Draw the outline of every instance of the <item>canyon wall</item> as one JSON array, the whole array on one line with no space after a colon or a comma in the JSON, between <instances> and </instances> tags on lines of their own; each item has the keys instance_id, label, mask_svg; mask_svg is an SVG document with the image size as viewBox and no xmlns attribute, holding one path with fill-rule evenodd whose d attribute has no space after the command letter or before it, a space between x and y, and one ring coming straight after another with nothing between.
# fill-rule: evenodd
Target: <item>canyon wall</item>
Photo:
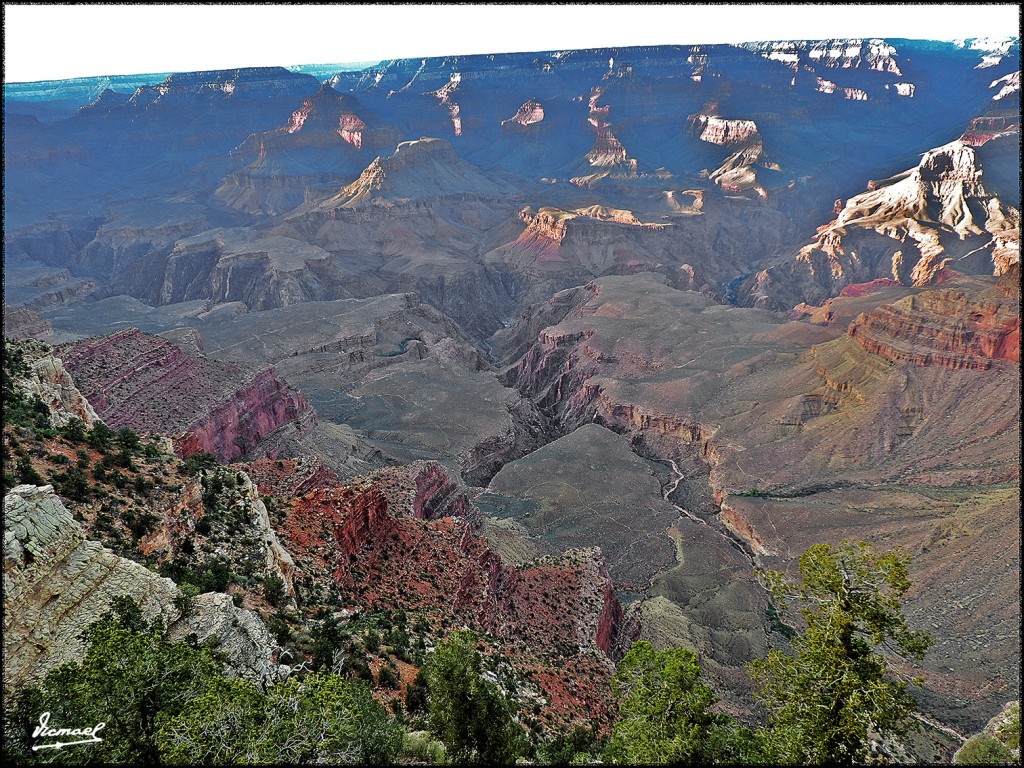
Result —
<instances>
[{"instance_id":1,"label":"canyon wall","mask_svg":"<svg viewBox=\"0 0 1024 768\"><path fill-rule=\"evenodd\" d=\"M261 440L277 429L311 412L305 396L289 388L270 367L259 371L188 354L167 340L128 328L105 337L77 342L62 351L68 368L97 412L112 430L125 426L140 432L174 435L176 450L183 458L198 452L210 452L223 462L232 461L256 449Z\"/></svg>"}]
</instances>

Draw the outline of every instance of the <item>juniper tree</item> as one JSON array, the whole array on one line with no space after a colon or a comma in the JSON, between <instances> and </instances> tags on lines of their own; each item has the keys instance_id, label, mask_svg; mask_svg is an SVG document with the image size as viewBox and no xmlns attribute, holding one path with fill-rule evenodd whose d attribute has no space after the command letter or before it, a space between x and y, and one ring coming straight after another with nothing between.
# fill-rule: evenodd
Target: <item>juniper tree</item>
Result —
<instances>
[{"instance_id":1,"label":"juniper tree","mask_svg":"<svg viewBox=\"0 0 1024 768\"><path fill-rule=\"evenodd\" d=\"M520 750L522 731L514 719L509 706L495 684L485 679L481 671L481 657L476 648L477 637L471 632L461 630L439 645L424 668L429 693L428 706L428 726L430 733L444 744L449 759L457 763L472 763L488 765L513 763Z\"/></svg>"},{"instance_id":2,"label":"juniper tree","mask_svg":"<svg viewBox=\"0 0 1024 768\"><path fill-rule=\"evenodd\" d=\"M637 641L624 657L612 682L613 691L619 702L619 717L613 728L604 757L613 764L678 765L753 764L768 760L764 735L739 726L728 715L712 710L719 697L703 682L696 654L686 648L672 648L657 652L648 641Z\"/></svg>"},{"instance_id":3,"label":"juniper tree","mask_svg":"<svg viewBox=\"0 0 1024 768\"><path fill-rule=\"evenodd\" d=\"M800 585L777 572L767 572L767 585L778 603L797 600L807 628L792 641L793 655L773 650L765 658L749 664L758 697L771 714L773 740L789 761L817 763L848 764L863 761L868 754L870 734L901 736L914 724L910 717L917 704L906 688L911 678L898 679L889 657L921 659L932 641L927 633L910 629L900 603L909 586L908 569L910 558L906 551L877 552L867 543L843 543L836 547L826 544L812 546L799 560Z\"/></svg>"}]
</instances>

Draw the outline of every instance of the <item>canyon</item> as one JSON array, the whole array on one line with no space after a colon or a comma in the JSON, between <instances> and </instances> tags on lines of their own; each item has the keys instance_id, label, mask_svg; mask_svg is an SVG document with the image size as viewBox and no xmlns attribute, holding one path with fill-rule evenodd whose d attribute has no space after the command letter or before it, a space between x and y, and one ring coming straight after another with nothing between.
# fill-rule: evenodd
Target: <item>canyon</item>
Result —
<instances>
[{"instance_id":1,"label":"canyon","mask_svg":"<svg viewBox=\"0 0 1024 768\"><path fill-rule=\"evenodd\" d=\"M790 645L762 582L765 568L794 573L799 555L813 543L861 540L913 554L906 614L937 641L925 659L900 669L924 679L914 696L940 727L974 732L1020 690L1020 201L1019 40L997 55L968 42L835 39L403 59L320 77L271 67L117 80L79 97L5 82L4 336L30 363L19 392L42 399L55 433L30 444L24 427L5 427L5 445L19 446L39 472L56 475L78 456L65 434L72 419L138 432L158 456L139 463L139 494L96 480L122 507L68 497L63 485L18 484L5 497L5 579L19 588L5 614L20 682L62 660L42 581L67 583L60 614L78 629L124 593L169 616L182 589L132 559L192 580L219 557L242 578L201 595L196 621L227 642L232 616L250 633L235 655L263 675L287 675L280 617L289 612L295 636L401 611L422 621L431 642L467 625L518 690L517 707L549 725L612 721L609 679L633 640L694 649L725 710L752 724L763 720L745 663ZM416 670L399 658L400 692L380 693L380 655L371 664L379 696L405 697ZM272 606L258 584L280 578L282 605ZM129 533L143 507L155 518L144 536ZM6 517L20 525L8 549ZM46 553L35 565L19 551Z\"/></svg>"}]
</instances>

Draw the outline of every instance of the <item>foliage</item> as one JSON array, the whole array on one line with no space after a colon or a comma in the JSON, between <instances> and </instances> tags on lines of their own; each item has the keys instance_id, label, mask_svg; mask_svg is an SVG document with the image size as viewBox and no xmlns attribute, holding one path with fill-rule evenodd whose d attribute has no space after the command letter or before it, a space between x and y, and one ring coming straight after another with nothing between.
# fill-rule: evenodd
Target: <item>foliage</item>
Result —
<instances>
[{"instance_id":1,"label":"foliage","mask_svg":"<svg viewBox=\"0 0 1024 768\"><path fill-rule=\"evenodd\" d=\"M159 764L213 764L245 762L271 764L327 763L391 764L402 750L403 731L381 704L375 701L366 682L345 680L335 675L315 674L281 683L265 691L245 680L227 680L221 675L222 661L209 647L196 645L194 636L184 642L170 642L159 618L149 623L131 598L119 598L111 611L87 629L88 646L82 664L67 664L50 673L40 688L28 688L5 697L4 728L4 763L81 761L83 752L72 750L32 753L32 732L42 712L50 711L52 723L82 726L105 722L102 741L89 745L86 759L99 763Z\"/></svg>"},{"instance_id":2,"label":"foliage","mask_svg":"<svg viewBox=\"0 0 1024 768\"><path fill-rule=\"evenodd\" d=\"M315 669L324 670L332 669L335 662L336 652L344 637L337 619L331 616L327 616L309 631L313 642L311 653Z\"/></svg>"},{"instance_id":3,"label":"foliage","mask_svg":"<svg viewBox=\"0 0 1024 768\"><path fill-rule=\"evenodd\" d=\"M277 607L281 605L285 600L287 596L285 582L278 574L270 574L263 579L262 584L263 591L266 598L270 605Z\"/></svg>"},{"instance_id":4,"label":"foliage","mask_svg":"<svg viewBox=\"0 0 1024 768\"><path fill-rule=\"evenodd\" d=\"M86 501L92 493L92 487L88 479L80 468L74 467L64 472L52 474L51 479L57 493L73 501Z\"/></svg>"},{"instance_id":5,"label":"foliage","mask_svg":"<svg viewBox=\"0 0 1024 768\"><path fill-rule=\"evenodd\" d=\"M443 764L445 757L444 746L436 741L431 739L427 733L419 731L405 733L402 749L403 762L415 764Z\"/></svg>"},{"instance_id":6,"label":"foliage","mask_svg":"<svg viewBox=\"0 0 1024 768\"><path fill-rule=\"evenodd\" d=\"M558 733L538 748L538 760L543 764L554 765L567 765L588 762L602 752L602 743L595 725L589 729L578 725L567 733Z\"/></svg>"},{"instance_id":7,"label":"foliage","mask_svg":"<svg viewBox=\"0 0 1024 768\"><path fill-rule=\"evenodd\" d=\"M413 681L407 688L406 693L406 711L412 714L423 714L428 712L428 696L427 681L422 669L420 669Z\"/></svg>"},{"instance_id":8,"label":"foliage","mask_svg":"<svg viewBox=\"0 0 1024 768\"><path fill-rule=\"evenodd\" d=\"M1013 751L997 739L987 734L982 733L971 737L964 744L955 754L952 763L959 765L1009 765L1015 763Z\"/></svg>"},{"instance_id":9,"label":"foliage","mask_svg":"<svg viewBox=\"0 0 1024 768\"><path fill-rule=\"evenodd\" d=\"M1020 701L1011 701L1006 704L1000 713L990 720L983 731L967 740L953 757L953 764L1020 764Z\"/></svg>"},{"instance_id":10,"label":"foliage","mask_svg":"<svg viewBox=\"0 0 1024 768\"><path fill-rule=\"evenodd\" d=\"M38 696L36 716L42 711L51 711L51 722L87 725L106 722L102 741L89 747L88 759L103 763L118 762L153 764L161 761L156 736L162 724L179 714L183 707L220 676L221 663L210 650L185 643L169 641L158 619L151 623L145 621L138 606L129 598L118 598L112 610L92 624L86 632L88 646L81 664L66 664L47 674ZM81 759L81 754L71 750L54 750L55 754L44 756L55 761Z\"/></svg>"},{"instance_id":11,"label":"foliage","mask_svg":"<svg viewBox=\"0 0 1024 768\"><path fill-rule=\"evenodd\" d=\"M117 431L115 437L120 448L126 453L130 455L135 453L140 447L140 436L128 427L123 427Z\"/></svg>"},{"instance_id":12,"label":"foliage","mask_svg":"<svg viewBox=\"0 0 1024 768\"><path fill-rule=\"evenodd\" d=\"M994 736L1011 749L1016 750L1020 748L1021 723L1020 718L1020 704L1018 700L1007 704L998 720L992 728Z\"/></svg>"},{"instance_id":13,"label":"foliage","mask_svg":"<svg viewBox=\"0 0 1024 768\"><path fill-rule=\"evenodd\" d=\"M39 715L47 709L42 691L34 687L28 687L18 690L4 690L3 701L3 735L1 757L4 765L17 765L37 762L45 756L32 752L33 745L32 732L39 724Z\"/></svg>"},{"instance_id":14,"label":"foliage","mask_svg":"<svg viewBox=\"0 0 1024 768\"><path fill-rule=\"evenodd\" d=\"M394 761L402 747L403 731L372 696L365 682L344 680L335 675L313 674L300 680L293 678L272 688L266 693L247 681L220 679L190 702L177 717L165 724L159 735L159 743L167 762L181 764L260 763L265 764L388 764Z\"/></svg>"},{"instance_id":15,"label":"foliage","mask_svg":"<svg viewBox=\"0 0 1024 768\"><path fill-rule=\"evenodd\" d=\"M185 582L195 585L200 593L209 592L224 592L231 581L233 574L228 560L222 556L217 556L192 565L185 558L177 557L161 565L160 574L171 578L178 583Z\"/></svg>"},{"instance_id":16,"label":"foliage","mask_svg":"<svg viewBox=\"0 0 1024 768\"><path fill-rule=\"evenodd\" d=\"M100 450L104 451L110 447L115 434L102 422L96 422L89 433L87 440L91 446Z\"/></svg>"},{"instance_id":17,"label":"foliage","mask_svg":"<svg viewBox=\"0 0 1024 768\"><path fill-rule=\"evenodd\" d=\"M901 598L911 586L907 573L910 557L902 550L878 554L867 543L842 543L838 548L825 544L813 546L799 560L801 584L797 586L780 573L768 572L767 583L776 601L784 608L787 600L797 598L807 629L792 641L794 656L770 650L767 658L751 662L750 669L760 699L771 713L774 744L787 761L848 764L866 759L870 732L899 736L915 725L909 716L917 708L903 681L890 679L888 662L882 651L919 660L932 642L927 633L910 629L901 608Z\"/></svg>"},{"instance_id":18,"label":"foliage","mask_svg":"<svg viewBox=\"0 0 1024 768\"><path fill-rule=\"evenodd\" d=\"M187 474L195 474L204 469L214 469L220 466L218 461L212 454L200 452L192 455L185 460L184 465L184 469Z\"/></svg>"},{"instance_id":19,"label":"foliage","mask_svg":"<svg viewBox=\"0 0 1024 768\"><path fill-rule=\"evenodd\" d=\"M429 693L428 706L428 726L430 734L444 744L449 759L457 763L506 764L513 763L521 748L522 731L512 716L509 706L495 685L481 675L481 656L476 649L477 638L471 631L459 631L439 645L426 664L424 671Z\"/></svg>"},{"instance_id":20,"label":"foliage","mask_svg":"<svg viewBox=\"0 0 1024 768\"><path fill-rule=\"evenodd\" d=\"M180 589L180 595L174 598L173 604L178 611L180 617L185 618L191 616L194 612L196 604L196 598L199 594L199 589L194 585L187 582L182 582L179 587Z\"/></svg>"},{"instance_id":21,"label":"foliage","mask_svg":"<svg viewBox=\"0 0 1024 768\"><path fill-rule=\"evenodd\" d=\"M65 425L58 429L58 434L70 441L76 443L84 442L87 436L84 424L80 418L76 417L71 417Z\"/></svg>"},{"instance_id":22,"label":"foliage","mask_svg":"<svg viewBox=\"0 0 1024 768\"><path fill-rule=\"evenodd\" d=\"M619 702L619 718L615 724L604 757L610 762L618 764L702 764L759 762L763 750L760 738L746 729L737 728L729 716L711 711L718 698L702 680L696 655L687 648L671 648L657 653L648 641L637 641L624 657L612 682L613 691Z\"/></svg>"},{"instance_id":23,"label":"foliage","mask_svg":"<svg viewBox=\"0 0 1024 768\"><path fill-rule=\"evenodd\" d=\"M32 464L30 459L27 455L21 457L17 463L16 468L18 473L18 477L21 483L36 485L40 486L44 484L44 480Z\"/></svg>"},{"instance_id":24,"label":"foliage","mask_svg":"<svg viewBox=\"0 0 1024 768\"><path fill-rule=\"evenodd\" d=\"M27 379L31 374L31 368L25 359L24 352L17 344L5 341L3 345L2 370L0 377L0 388L2 388L3 417L4 423L33 428L38 432L51 432L50 413L49 409L37 395L28 396L20 390L17 382Z\"/></svg>"}]
</instances>

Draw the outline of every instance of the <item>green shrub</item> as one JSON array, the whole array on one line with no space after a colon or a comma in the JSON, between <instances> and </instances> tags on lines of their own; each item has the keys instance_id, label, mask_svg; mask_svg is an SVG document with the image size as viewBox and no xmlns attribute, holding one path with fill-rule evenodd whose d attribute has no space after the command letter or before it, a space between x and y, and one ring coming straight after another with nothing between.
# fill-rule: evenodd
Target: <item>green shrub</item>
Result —
<instances>
[{"instance_id":1,"label":"green shrub","mask_svg":"<svg viewBox=\"0 0 1024 768\"><path fill-rule=\"evenodd\" d=\"M93 427L88 436L87 441L91 446L104 451L110 447L114 433L102 422L96 422Z\"/></svg>"},{"instance_id":2,"label":"green shrub","mask_svg":"<svg viewBox=\"0 0 1024 768\"><path fill-rule=\"evenodd\" d=\"M953 764L962 765L986 765L1011 764L1015 761L1012 751L998 740L986 734L979 734L970 738L954 755Z\"/></svg>"},{"instance_id":3,"label":"green shrub","mask_svg":"<svg viewBox=\"0 0 1024 768\"><path fill-rule=\"evenodd\" d=\"M81 419L77 417L72 417L64 426L58 429L58 434L72 442L83 442L86 438L86 433L85 426Z\"/></svg>"},{"instance_id":4,"label":"green shrub","mask_svg":"<svg viewBox=\"0 0 1024 768\"><path fill-rule=\"evenodd\" d=\"M445 752L443 744L431 738L427 732L422 731L406 732L403 739L401 756L405 759L402 761L417 764L439 765L445 763Z\"/></svg>"},{"instance_id":5,"label":"green shrub","mask_svg":"<svg viewBox=\"0 0 1024 768\"><path fill-rule=\"evenodd\" d=\"M275 607L280 606L285 600L287 596L286 585L283 579L276 574L270 574L263 579L262 584L262 588L265 596L270 604Z\"/></svg>"},{"instance_id":6,"label":"green shrub","mask_svg":"<svg viewBox=\"0 0 1024 768\"><path fill-rule=\"evenodd\" d=\"M185 472L188 474L195 474L202 470L209 469L214 469L220 466L218 461L212 454L200 452L192 455L185 460L184 465Z\"/></svg>"}]
</instances>

